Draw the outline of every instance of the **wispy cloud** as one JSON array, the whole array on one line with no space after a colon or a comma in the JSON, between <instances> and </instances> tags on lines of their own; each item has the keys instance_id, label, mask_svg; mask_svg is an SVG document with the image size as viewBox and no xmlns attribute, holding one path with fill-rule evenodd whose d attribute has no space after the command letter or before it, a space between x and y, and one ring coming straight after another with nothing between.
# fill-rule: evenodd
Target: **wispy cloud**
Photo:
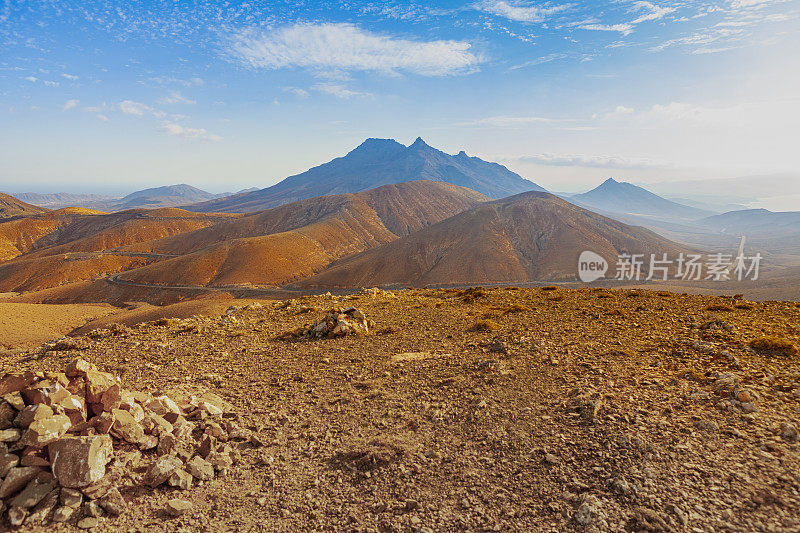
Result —
<instances>
[{"instance_id":1,"label":"wispy cloud","mask_svg":"<svg viewBox=\"0 0 800 533\"><path fill-rule=\"evenodd\" d=\"M509 70L516 70L520 69L539 65L567 58L569 55L562 53L552 53L545 56L516 65L512 66Z\"/></svg>"},{"instance_id":2,"label":"wispy cloud","mask_svg":"<svg viewBox=\"0 0 800 533\"><path fill-rule=\"evenodd\" d=\"M296 87L285 87L281 90L288 93L293 94L301 98L305 98L309 97L310 93L306 90L302 88Z\"/></svg>"},{"instance_id":3,"label":"wispy cloud","mask_svg":"<svg viewBox=\"0 0 800 533\"><path fill-rule=\"evenodd\" d=\"M555 5L548 3L519 2L502 0L482 0L472 5L473 9L519 22L536 23L545 21L548 16L561 12L569 8L571 5Z\"/></svg>"},{"instance_id":4,"label":"wispy cloud","mask_svg":"<svg viewBox=\"0 0 800 533\"><path fill-rule=\"evenodd\" d=\"M494 116L475 120L455 123L454 126L467 127L497 127L501 128L510 127L516 127L533 124L542 123L550 123L557 122L556 119L534 116Z\"/></svg>"},{"instance_id":5,"label":"wispy cloud","mask_svg":"<svg viewBox=\"0 0 800 533\"><path fill-rule=\"evenodd\" d=\"M519 161L551 166L572 166L602 168L638 169L647 168L665 168L673 165L666 163L644 158L632 158L608 155L564 154L543 153L522 156L511 159Z\"/></svg>"},{"instance_id":6,"label":"wispy cloud","mask_svg":"<svg viewBox=\"0 0 800 533\"><path fill-rule=\"evenodd\" d=\"M62 73L61 76L66 79L73 81L75 81L79 79L80 78L76 75L72 75L67 73Z\"/></svg>"},{"instance_id":7,"label":"wispy cloud","mask_svg":"<svg viewBox=\"0 0 800 533\"><path fill-rule=\"evenodd\" d=\"M160 99L158 103L166 105L177 104L195 104L195 101L185 97L178 91L171 91L169 95Z\"/></svg>"},{"instance_id":8,"label":"wispy cloud","mask_svg":"<svg viewBox=\"0 0 800 533\"><path fill-rule=\"evenodd\" d=\"M66 101L62 108L64 111L75 108L78 104L80 100L74 99L73 99Z\"/></svg>"},{"instance_id":9,"label":"wispy cloud","mask_svg":"<svg viewBox=\"0 0 800 533\"><path fill-rule=\"evenodd\" d=\"M266 30L248 30L237 32L231 36L228 45L228 54L236 60L252 67L273 70L292 67L319 70L331 69L393 73L400 71L427 76L442 76L468 73L477 69L483 59L471 50L472 44L462 41L441 40L427 41L403 39L368 31L350 23L323 23L319 24L298 24Z\"/></svg>"},{"instance_id":10,"label":"wispy cloud","mask_svg":"<svg viewBox=\"0 0 800 533\"><path fill-rule=\"evenodd\" d=\"M370 93L351 90L342 85L334 83L321 83L313 86L312 88L316 91L325 94L331 95L341 99L347 99L355 97L368 97L372 96Z\"/></svg>"},{"instance_id":11,"label":"wispy cloud","mask_svg":"<svg viewBox=\"0 0 800 533\"><path fill-rule=\"evenodd\" d=\"M147 113L152 111L151 107L145 104L129 100L125 100L119 103L119 109L122 113L130 115L141 116L145 115Z\"/></svg>"},{"instance_id":12,"label":"wispy cloud","mask_svg":"<svg viewBox=\"0 0 800 533\"><path fill-rule=\"evenodd\" d=\"M169 135L189 139L214 142L219 141L223 138L222 137L212 134L201 128L194 128L186 127L176 123L164 122L158 130Z\"/></svg>"}]
</instances>

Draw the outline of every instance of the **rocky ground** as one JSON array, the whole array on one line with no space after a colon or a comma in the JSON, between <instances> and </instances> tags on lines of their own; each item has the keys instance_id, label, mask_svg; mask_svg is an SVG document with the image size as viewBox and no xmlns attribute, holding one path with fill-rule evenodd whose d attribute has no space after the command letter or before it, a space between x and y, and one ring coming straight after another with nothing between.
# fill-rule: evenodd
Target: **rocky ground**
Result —
<instances>
[{"instance_id":1,"label":"rocky ground","mask_svg":"<svg viewBox=\"0 0 800 533\"><path fill-rule=\"evenodd\" d=\"M373 291L340 298L322 295L285 302L270 301L229 310L222 317L163 320L131 328L116 327L6 358L3 372L61 371L78 356L119 377L124 388L179 399L213 392L231 404L237 426L254 438L221 437L238 461L212 478L187 487L148 486L144 480L159 450L147 449L127 467L117 487L126 505L119 517L84 504L68 522L45 526L25 522L20 530L70 530L95 510L97 520L82 523L98 530L153 531L702 531L800 531L800 356L800 306L794 303L762 302L640 291L512 289L461 292L442 290ZM789 343L773 351L756 351L749 343L766 335ZM174 500L192 503L181 515ZM344 330L369 334L336 336ZM360 310L329 314L352 306Z\"/></svg>"}]
</instances>

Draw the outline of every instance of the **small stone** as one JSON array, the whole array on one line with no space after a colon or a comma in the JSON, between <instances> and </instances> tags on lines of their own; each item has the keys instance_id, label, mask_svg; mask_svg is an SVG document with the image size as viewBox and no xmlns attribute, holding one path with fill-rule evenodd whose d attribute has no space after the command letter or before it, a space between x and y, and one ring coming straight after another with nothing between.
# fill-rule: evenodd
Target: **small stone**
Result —
<instances>
[{"instance_id":1,"label":"small stone","mask_svg":"<svg viewBox=\"0 0 800 533\"><path fill-rule=\"evenodd\" d=\"M100 502L96 500L87 501L84 507L85 510L88 515L94 517L99 517L103 515L103 510L101 506L100 507Z\"/></svg>"},{"instance_id":2,"label":"small stone","mask_svg":"<svg viewBox=\"0 0 800 533\"><path fill-rule=\"evenodd\" d=\"M113 375L106 373L92 370L84 373L86 385L86 401L90 404L101 404L102 400L102 395L112 387L117 385L117 380Z\"/></svg>"},{"instance_id":3,"label":"small stone","mask_svg":"<svg viewBox=\"0 0 800 533\"><path fill-rule=\"evenodd\" d=\"M108 412L104 412L99 415L95 417L91 420L92 426L98 434L107 434L113 426L115 421L115 417L112 413Z\"/></svg>"},{"instance_id":4,"label":"small stone","mask_svg":"<svg viewBox=\"0 0 800 533\"><path fill-rule=\"evenodd\" d=\"M192 485L194 477L183 469L176 469L172 474L168 480L168 484L173 487L177 488L181 490L188 490Z\"/></svg>"},{"instance_id":5,"label":"small stone","mask_svg":"<svg viewBox=\"0 0 800 533\"><path fill-rule=\"evenodd\" d=\"M48 418L42 419L38 419L32 422L20 440L20 444L27 446L42 447L47 445L59 439L68 431L72 424L70 419L66 415L58 414Z\"/></svg>"},{"instance_id":6,"label":"small stone","mask_svg":"<svg viewBox=\"0 0 800 533\"><path fill-rule=\"evenodd\" d=\"M79 490L67 488L62 488L60 491L60 501L62 505L67 507L78 508L82 504L83 498L83 494Z\"/></svg>"},{"instance_id":7,"label":"small stone","mask_svg":"<svg viewBox=\"0 0 800 533\"><path fill-rule=\"evenodd\" d=\"M27 428L36 420L51 418L54 414L53 410L50 406L42 404L37 404L35 405L30 405L21 410L14 421L14 425L20 428Z\"/></svg>"},{"instance_id":8,"label":"small stone","mask_svg":"<svg viewBox=\"0 0 800 533\"><path fill-rule=\"evenodd\" d=\"M164 433L159 436L159 440L156 452L158 456L166 455L172 453L176 449L177 445L177 438L171 433Z\"/></svg>"},{"instance_id":9,"label":"small stone","mask_svg":"<svg viewBox=\"0 0 800 533\"><path fill-rule=\"evenodd\" d=\"M8 429L0 430L0 442L15 442L19 440L22 435L22 431L16 428L10 428Z\"/></svg>"},{"instance_id":10,"label":"small stone","mask_svg":"<svg viewBox=\"0 0 800 533\"><path fill-rule=\"evenodd\" d=\"M32 510L27 521L29 525L41 525L48 521L51 514L58 504L59 498L59 491L56 489L49 492Z\"/></svg>"},{"instance_id":11,"label":"small stone","mask_svg":"<svg viewBox=\"0 0 800 533\"><path fill-rule=\"evenodd\" d=\"M17 527L21 526L24 522L27 516L27 510L12 505L9 509L7 514L9 522L13 527Z\"/></svg>"},{"instance_id":12,"label":"small stone","mask_svg":"<svg viewBox=\"0 0 800 533\"><path fill-rule=\"evenodd\" d=\"M77 509L72 507L66 506L61 506L56 509L53 516L52 521L58 523L66 522L72 517L76 510Z\"/></svg>"},{"instance_id":13,"label":"small stone","mask_svg":"<svg viewBox=\"0 0 800 533\"><path fill-rule=\"evenodd\" d=\"M547 453L544 458L544 462L547 464L551 465L555 465L559 463L559 458L552 454L548 453Z\"/></svg>"},{"instance_id":14,"label":"small stone","mask_svg":"<svg viewBox=\"0 0 800 533\"><path fill-rule=\"evenodd\" d=\"M67 377L74 378L80 376L84 376L88 372L92 371L96 371L97 369L93 364L81 358L77 358L70 362L65 369L65 373Z\"/></svg>"},{"instance_id":15,"label":"small stone","mask_svg":"<svg viewBox=\"0 0 800 533\"><path fill-rule=\"evenodd\" d=\"M798 442L798 432L797 428L793 425L785 422L780 425L780 437L788 442Z\"/></svg>"},{"instance_id":16,"label":"small stone","mask_svg":"<svg viewBox=\"0 0 800 533\"><path fill-rule=\"evenodd\" d=\"M92 516L84 518L77 523L77 527L81 529L92 529L98 526L100 520L96 517L90 517Z\"/></svg>"},{"instance_id":17,"label":"small stone","mask_svg":"<svg viewBox=\"0 0 800 533\"><path fill-rule=\"evenodd\" d=\"M183 462L175 456L171 455L166 455L158 458L156 461L150 468L145 478L145 483L151 487L155 487L167 481L176 470L183 467Z\"/></svg>"},{"instance_id":18,"label":"small stone","mask_svg":"<svg viewBox=\"0 0 800 533\"><path fill-rule=\"evenodd\" d=\"M121 515L124 511L127 504L117 488L113 488L106 493L99 501L100 506L109 514L115 516Z\"/></svg>"},{"instance_id":19,"label":"small stone","mask_svg":"<svg viewBox=\"0 0 800 533\"><path fill-rule=\"evenodd\" d=\"M180 516L193 509L193 505L191 502L185 500L177 499L172 499L167 501L167 512L172 516Z\"/></svg>"},{"instance_id":20,"label":"small stone","mask_svg":"<svg viewBox=\"0 0 800 533\"><path fill-rule=\"evenodd\" d=\"M758 411L758 410L755 404L751 402L744 402L742 403L741 403L740 407L743 413L753 413Z\"/></svg>"},{"instance_id":21,"label":"small stone","mask_svg":"<svg viewBox=\"0 0 800 533\"><path fill-rule=\"evenodd\" d=\"M193 476L199 480L210 480L214 478L214 469L213 465L199 456L194 456L186 465L187 471Z\"/></svg>"},{"instance_id":22,"label":"small stone","mask_svg":"<svg viewBox=\"0 0 800 533\"><path fill-rule=\"evenodd\" d=\"M0 478L4 478L7 474L11 468L18 466L19 462L19 458L17 455L9 453L0 453Z\"/></svg>"},{"instance_id":23,"label":"small stone","mask_svg":"<svg viewBox=\"0 0 800 533\"><path fill-rule=\"evenodd\" d=\"M63 438L49 445L48 450L54 476L63 487L74 488L83 488L100 480L105 476L106 466L113 457L114 452L111 438L107 434L98 436L76 437Z\"/></svg>"},{"instance_id":24,"label":"small stone","mask_svg":"<svg viewBox=\"0 0 800 533\"><path fill-rule=\"evenodd\" d=\"M34 467L16 467L10 469L7 475L0 486L0 499L3 499L23 489L33 478L37 476L41 469Z\"/></svg>"},{"instance_id":25,"label":"small stone","mask_svg":"<svg viewBox=\"0 0 800 533\"><path fill-rule=\"evenodd\" d=\"M121 438L130 443L137 444L145 440L145 435L142 427L133 417L130 412L119 409L113 409L112 412L115 418L112 428L113 432Z\"/></svg>"},{"instance_id":26,"label":"small stone","mask_svg":"<svg viewBox=\"0 0 800 533\"><path fill-rule=\"evenodd\" d=\"M55 483L51 482L41 481L37 478L33 478L28 484L23 491L19 493L16 497L11 500L10 504L24 509L29 509L33 507L37 504L55 488Z\"/></svg>"},{"instance_id":27,"label":"small stone","mask_svg":"<svg viewBox=\"0 0 800 533\"><path fill-rule=\"evenodd\" d=\"M198 449L198 454L204 458L207 458L209 454L216 451L217 445L216 438L208 434L204 434L201 439L200 445Z\"/></svg>"}]
</instances>

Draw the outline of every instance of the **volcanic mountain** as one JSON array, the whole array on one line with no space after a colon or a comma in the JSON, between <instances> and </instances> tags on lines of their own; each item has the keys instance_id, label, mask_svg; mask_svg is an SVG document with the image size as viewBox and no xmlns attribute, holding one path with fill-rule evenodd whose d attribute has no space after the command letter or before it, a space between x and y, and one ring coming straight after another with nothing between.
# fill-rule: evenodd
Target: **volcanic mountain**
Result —
<instances>
[{"instance_id":1,"label":"volcanic mountain","mask_svg":"<svg viewBox=\"0 0 800 533\"><path fill-rule=\"evenodd\" d=\"M249 215L179 236L141 244L125 248L130 252L174 254L179 256L118 275L119 282L168 286L221 286L251 284L275 286L319 272L334 260L382 245L436 223L488 200L485 196L469 189L440 182L416 181L388 185L360 193L325 196L305 200Z\"/></svg>"},{"instance_id":2,"label":"volcanic mountain","mask_svg":"<svg viewBox=\"0 0 800 533\"><path fill-rule=\"evenodd\" d=\"M336 262L321 273L297 283L298 287L356 287L397 284L408 285L509 282L576 279L578 258L583 250L593 251L604 257L613 269L618 253L676 254L682 250L681 246L643 228L633 227L578 207L548 193L528 192L504 199L483 204L408 236L382 246Z\"/></svg>"},{"instance_id":3,"label":"volcanic mountain","mask_svg":"<svg viewBox=\"0 0 800 533\"><path fill-rule=\"evenodd\" d=\"M569 201L588 208L609 213L615 213L672 219L695 220L709 216L712 212L680 204L652 193L641 187L609 178L599 186L588 192L569 197Z\"/></svg>"},{"instance_id":4,"label":"volcanic mountain","mask_svg":"<svg viewBox=\"0 0 800 533\"><path fill-rule=\"evenodd\" d=\"M750 209L729 212L724 214L708 217L698 222L700 224L718 231L730 234L744 234L750 236L769 236L773 237L800 234L800 212L775 212L764 209Z\"/></svg>"},{"instance_id":5,"label":"volcanic mountain","mask_svg":"<svg viewBox=\"0 0 800 533\"><path fill-rule=\"evenodd\" d=\"M257 191L214 200L185 208L203 212L253 212L316 196L359 192L388 184L419 180L429 180L446 182L475 190L491 198L500 198L526 191L545 190L501 165L484 161L461 152L455 156L449 155L426 144L422 139L418 138L411 146L405 146L393 140L383 139L369 139L343 157L338 158L300 174L288 178L273 186Z\"/></svg>"},{"instance_id":6,"label":"volcanic mountain","mask_svg":"<svg viewBox=\"0 0 800 533\"><path fill-rule=\"evenodd\" d=\"M0 193L0 220L20 216L24 216L48 212L46 209L26 203L8 194Z\"/></svg>"}]
</instances>

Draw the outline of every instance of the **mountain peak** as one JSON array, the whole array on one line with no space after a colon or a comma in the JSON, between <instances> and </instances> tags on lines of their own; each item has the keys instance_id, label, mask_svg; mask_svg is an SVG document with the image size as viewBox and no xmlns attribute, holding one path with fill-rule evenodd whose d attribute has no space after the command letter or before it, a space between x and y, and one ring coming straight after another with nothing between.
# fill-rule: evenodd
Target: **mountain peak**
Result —
<instances>
[{"instance_id":1,"label":"mountain peak","mask_svg":"<svg viewBox=\"0 0 800 533\"><path fill-rule=\"evenodd\" d=\"M414 147L418 148L429 147L429 146L421 137L417 137L413 144L409 147L411 148L415 148Z\"/></svg>"},{"instance_id":2,"label":"mountain peak","mask_svg":"<svg viewBox=\"0 0 800 533\"><path fill-rule=\"evenodd\" d=\"M610 177L601 184L602 185L616 185L620 183L621 182L617 182L613 177Z\"/></svg>"}]
</instances>

